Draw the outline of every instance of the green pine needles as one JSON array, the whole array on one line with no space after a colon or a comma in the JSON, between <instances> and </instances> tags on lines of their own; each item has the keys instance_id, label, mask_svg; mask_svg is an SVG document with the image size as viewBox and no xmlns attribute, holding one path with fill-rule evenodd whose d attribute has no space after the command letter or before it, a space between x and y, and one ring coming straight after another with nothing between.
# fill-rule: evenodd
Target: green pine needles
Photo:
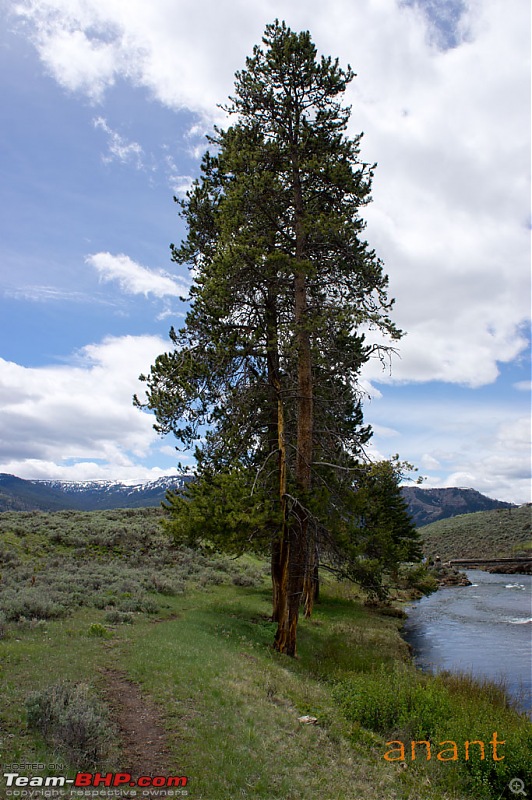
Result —
<instances>
[{"instance_id":1,"label":"green pine needles","mask_svg":"<svg viewBox=\"0 0 532 800\"><path fill-rule=\"evenodd\" d=\"M146 407L155 412L157 431L174 434L183 448L197 447L197 478L186 499L172 498L174 534L186 540L208 539L225 548L269 550L272 560L273 618L278 624L274 647L294 656L300 605L309 616L318 590L318 567L323 558L361 562L360 515L352 513L359 479L366 474L362 459L372 431L363 423L359 374L367 359L393 349L366 341L374 330L387 336L390 343L402 336L389 317L392 307L382 263L363 238L365 224L359 212L369 201L374 166L360 161L360 135L349 139L346 132L351 110L340 103L354 72L329 58L319 57L308 32L295 33L277 20L266 27L262 47L256 46L243 71L236 73L235 90L225 109L234 122L227 130L216 129L202 163L202 173L179 208L189 230L185 242L171 248L173 260L194 270L189 309L184 327L170 332L173 349L158 357L148 376L141 376L147 387Z\"/></svg>"}]
</instances>

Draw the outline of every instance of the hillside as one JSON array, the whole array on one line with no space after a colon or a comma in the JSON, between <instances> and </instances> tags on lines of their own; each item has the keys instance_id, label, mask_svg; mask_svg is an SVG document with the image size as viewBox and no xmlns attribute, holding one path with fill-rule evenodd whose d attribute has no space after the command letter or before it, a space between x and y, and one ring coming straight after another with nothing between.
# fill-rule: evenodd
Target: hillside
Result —
<instances>
[{"instance_id":1,"label":"hillside","mask_svg":"<svg viewBox=\"0 0 532 800\"><path fill-rule=\"evenodd\" d=\"M436 522L423 527L424 552L429 556L439 555L443 561L455 558L507 558L520 555L530 555L532 505L465 514Z\"/></svg>"},{"instance_id":2,"label":"hillside","mask_svg":"<svg viewBox=\"0 0 532 800\"><path fill-rule=\"evenodd\" d=\"M0 512L9 511L107 510L123 508L159 507L167 491L181 489L191 476L166 476L156 481L130 486L117 481L97 481L75 482L52 480L25 480L10 474L0 473ZM491 509L512 507L512 504L488 498L475 490L458 488L426 489L415 487L403 487L402 491L407 502L409 511L418 528L444 518Z\"/></svg>"},{"instance_id":3,"label":"hillside","mask_svg":"<svg viewBox=\"0 0 532 800\"><path fill-rule=\"evenodd\" d=\"M429 489L407 486L402 489L404 497L408 504L409 511L417 527L421 527L435 522L439 520L459 515L501 508L508 508L515 507L510 503L492 499L471 488L457 488L457 487Z\"/></svg>"}]
</instances>

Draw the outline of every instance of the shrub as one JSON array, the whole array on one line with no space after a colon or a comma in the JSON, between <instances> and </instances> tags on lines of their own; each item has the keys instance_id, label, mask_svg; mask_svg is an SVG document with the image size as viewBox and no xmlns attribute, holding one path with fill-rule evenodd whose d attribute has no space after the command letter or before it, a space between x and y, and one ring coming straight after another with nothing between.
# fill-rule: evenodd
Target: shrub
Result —
<instances>
[{"instance_id":1,"label":"shrub","mask_svg":"<svg viewBox=\"0 0 532 800\"><path fill-rule=\"evenodd\" d=\"M154 574L151 577L151 581L152 587L154 591L160 594L171 596L176 594L176 590L172 582L164 576Z\"/></svg>"},{"instance_id":2,"label":"shrub","mask_svg":"<svg viewBox=\"0 0 532 800\"><path fill-rule=\"evenodd\" d=\"M16 626L18 630L46 630L46 621L42 619L33 618L29 619L21 615L16 622Z\"/></svg>"},{"instance_id":3,"label":"shrub","mask_svg":"<svg viewBox=\"0 0 532 800\"><path fill-rule=\"evenodd\" d=\"M2 599L3 611L7 620L16 620L21 617L37 619L51 619L63 616L67 613L67 608L61 604L55 602L42 591L36 588L31 588L23 589L18 592L13 591L6 593Z\"/></svg>"},{"instance_id":4,"label":"shrub","mask_svg":"<svg viewBox=\"0 0 532 800\"><path fill-rule=\"evenodd\" d=\"M433 573L428 570L424 564L418 564L406 569L401 575L401 582L405 589L415 589L425 595L435 592L438 588L438 581Z\"/></svg>"},{"instance_id":5,"label":"shrub","mask_svg":"<svg viewBox=\"0 0 532 800\"><path fill-rule=\"evenodd\" d=\"M243 570L232 577L232 582L234 585L247 587L250 586L258 587L262 584L264 576L262 571L252 566L248 566Z\"/></svg>"},{"instance_id":6,"label":"shrub","mask_svg":"<svg viewBox=\"0 0 532 800\"><path fill-rule=\"evenodd\" d=\"M128 612L122 612L117 610L113 610L108 612L105 616L105 621L111 624L133 624L134 618L132 614Z\"/></svg>"},{"instance_id":7,"label":"shrub","mask_svg":"<svg viewBox=\"0 0 532 800\"><path fill-rule=\"evenodd\" d=\"M159 605L150 598L145 595L138 595L134 597L126 597L120 600L117 605L119 611L124 612L144 612L149 614L158 613L159 609Z\"/></svg>"},{"instance_id":8,"label":"shrub","mask_svg":"<svg viewBox=\"0 0 532 800\"><path fill-rule=\"evenodd\" d=\"M20 560L15 552L11 550L0 548L0 563L8 564L12 567L20 564Z\"/></svg>"},{"instance_id":9,"label":"shrub","mask_svg":"<svg viewBox=\"0 0 532 800\"><path fill-rule=\"evenodd\" d=\"M83 769L101 765L102 761L109 756L116 733L109 721L103 705L91 695L89 688L86 684L71 684L67 682L60 682L41 691L33 693L27 698L26 705L28 726L39 731L48 743L65 754L75 767Z\"/></svg>"},{"instance_id":10,"label":"shrub","mask_svg":"<svg viewBox=\"0 0 532 800\"><path fill-rule=\"evenodd\" d=\"M243 574L238 574L233 576L232 583L237 586L250 587L255 585L255 580L250 576Z\"/></svg>"},{"instance_id":11,"label":"shrub","mask_svg":"<svg viewBox=\"0 0 532 800\"><path fill-rule=\"evenodd\" d=\"M99 638L111 638L113 634L110 630L100 623L92 623L88 629L87 635L92 637Z\"/></svg>"},{"instance_id":12,"label":"shrub","mask_svg":"<svg viewBox=\"0 0 532 800\"><path fill-rule=\"evenodd\" d=\"M106 595L102 595L98 594L93 597L92 605L96 608L102 610L109 606L114 606L115 602L115 599Z\"/></svg>"},{"instance_id":13,"label":"shrub","mask_svg":"<svg viewBox=\"0 0 532 800\"><path fill-rule=\"evenodd\" d=\"M221 585L224 581L224 576L208 568L203 568L199 573L196 578L196 587L203 588L214 585Z\"/></svg>"}]
</instances>

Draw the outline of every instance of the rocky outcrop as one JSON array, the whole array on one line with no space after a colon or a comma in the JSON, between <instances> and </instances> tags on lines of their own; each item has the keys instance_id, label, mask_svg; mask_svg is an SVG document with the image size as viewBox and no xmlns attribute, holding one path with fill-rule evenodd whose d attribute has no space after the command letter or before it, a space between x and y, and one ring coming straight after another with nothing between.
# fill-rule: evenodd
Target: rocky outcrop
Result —
<instances>
[{"instance_id":1,"label":"rocky outcrop","mask_svg":"<svg viewBox=\"0 0 532 800\"><path fill-rule=\"evenodd\" d=\"M437 579L440 587L457 586L468 586L472 585L466 574L452 568L447 570L442 570L441 574L437 575Z\"/></svg>"}]
</instances>

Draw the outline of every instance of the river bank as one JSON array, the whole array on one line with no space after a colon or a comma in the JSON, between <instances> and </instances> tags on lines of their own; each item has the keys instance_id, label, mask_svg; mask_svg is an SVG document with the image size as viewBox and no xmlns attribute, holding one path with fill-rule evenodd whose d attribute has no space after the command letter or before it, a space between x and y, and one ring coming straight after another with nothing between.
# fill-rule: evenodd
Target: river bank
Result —
<instances>
[{"instance_id":1,"label":"river bank","mask_svg":"<svg viewBox=\"0 0 532 800\"><path fill-rule=\"evenodd\" d=\"M466 575L470 585L456 588L446 587L413 603L407 610L408 616L403 629L403 635L412 648L416 663L421 669L435 672L445 670L456 673L467 673L480 678L504 683L519 707L530 713L531 705L530 645L532 621L530 600L532 591L532 578L528 575L512 575L510 580L506 575L479 570L468 570Z\"/></svg>"}]
</instances>

